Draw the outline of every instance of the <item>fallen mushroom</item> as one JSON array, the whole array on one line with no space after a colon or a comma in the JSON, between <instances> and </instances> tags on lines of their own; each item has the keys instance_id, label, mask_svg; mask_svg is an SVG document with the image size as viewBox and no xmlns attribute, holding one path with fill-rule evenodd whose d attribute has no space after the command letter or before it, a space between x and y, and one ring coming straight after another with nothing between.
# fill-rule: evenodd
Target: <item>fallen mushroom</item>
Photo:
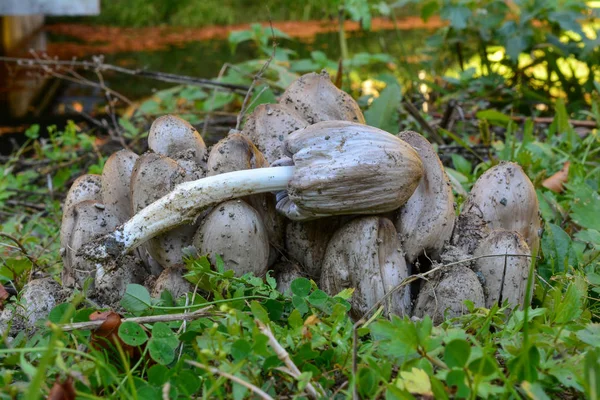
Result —
<instances>
[{"instance_id":1,"label":"fallen mushroom","mask_svg":"<svg viewBox=\"0 0 600 400\"><path fill-rule=\"evenodd\" d=\"M538 248L540 226L539 205L534 186L518 163L504 162L488 170L477 180L464 204L463 209L457 221L453 236L452 243L464 249L467 253L472 254L483 238L487 237L492 230L501 229L519 232L523 237L532 251Z\"/></svg>"},{"instance_id":2,"label":"fallen mushroom","mask_svg":"<svg viewBox=\"0 0 600 400\"><path fill-rule=\"evenodd\" d=\"M474 253L474 257L478 258L475 262L474 268L481 280L485 296L485 307L490 308L495 304L501 305L505 300L514 307L520 306L521 309L524 303L529 270L531 261L529 248L521 235L515 231L495 230L482 241Z\"/></svg>"},{"instance_id":3,"label":"fallen mushroom","mask_svg":"<svg viewBox=\"0 0 600 400\"><path fill-rule=\"evenodd\" d=\"M468 310L464 302L468 300L472 301L475 307L483 307L485 303L484 293L476 274L470 268L459 266L448 267L436 276L431 278L421 287L416 303L414 313L415 316L421 318L428 314L431 317L434 324L440 324L447 318L453 318L465 314Z\"/></svg>"},{"instance_id":4,"label":"fallen mushroom","mask_svg":"<svg viewBox=\"0 0 600 400\"><path fill-rule=\"evenodd\" d=\"M424 173L414 193L398 211L395 220L395 225L401 237L403 248L406 253L407 260L412 263L424 252L431 258L438 258L445 243L449 241L454 227L455 218L454 197L449 179L439 158L432 145L420 134L410 131L406 131L399 134L400 138L411 145L418 152L424 167Z\"/></svg>"},{"instance_id":5,"label":"fallen mushroom","mask_svg":"<svg viewBox=\"0 0 600 400\"><path fill-rule=\"evenodd\" d=\"M392 223L389 219L373 216L358 218L345 225L335 233L328 244L322 266L322 271L320 283L323 290L333 296L345 289L355 288L351 301L352 308L351 313L356 318L360 318L389 292L402 282L409 274L397 233ZM401 290L393 294L382 303L387 314L408 315L410 310L410 287L407 285Z\"/></svg>"},{"instance_id":6,"label":"fallen mushroom","mask_svg":"<svg viewBox=\"0 0 600 400\"><path fill-rule=\"evenodd\" d=\"M290 134L299 129L306 127L308 123L301 115L294 110L286 106L279 104L261 104L256 107L252 113L247 119L242 132L247 135L262 153L269 164L271 164L284 156L285 150L285 141Z\"/></svg>"},{"instance_id":7,"label":"fallen mushroom","mask_svg":"<svg viewBox=\"0 0 600 400\"><path fill-rule=\"evenodd\" d=\"M266 273L269 256L269 244L267 234L261 218L257 211L246 203L240 200L232 200L221 204L213 209L203 220L201 226L193 239L193 244L201 255L208 254L212 262L216 263L217 254L222 258L226 268L234 270L238 277L251 271L256 276L262 276Z\"/></svg>"},{"instance_id":8,"label":"fallen mushroom","mask_svg":"<svg viewBox=\"0 0 600 400\"><path fill-rule=\"evenodd\" d=\"M357 123L364 124L365 120L359 106L350 95L339 89L332 83L329 74L323 70L320 74L314 73L309 73L302 76L292 83L286 90L281 97L280 103L292 108L306 119L308 123L313 124L321 121L338 120L352 121Z\"/></svg>"},{"instance_id":9,"label":"fallen mushroom","mask_svg":"<svg viewBox=\"0 0 600 400\"><path fill-rule=\"evenodd\" d=\"M288 190L293 208L285 207L287 215L306 217L345 214L375 214L399 208L413 193L423 172L421 162L417 154L408 144L388 133L372 127L344 122L325 122L297 132L290 136L287 147L292 151L296 166L273 167L231 172L179 184L169 193L135 214L132 218L113 232L84 246L79 252L89 259L104 263L106 268L115 267L117 259L149 239L174 227L194 220L201 210L230 199L243 197L252 194Z\"/></svg>"}]
</instances>

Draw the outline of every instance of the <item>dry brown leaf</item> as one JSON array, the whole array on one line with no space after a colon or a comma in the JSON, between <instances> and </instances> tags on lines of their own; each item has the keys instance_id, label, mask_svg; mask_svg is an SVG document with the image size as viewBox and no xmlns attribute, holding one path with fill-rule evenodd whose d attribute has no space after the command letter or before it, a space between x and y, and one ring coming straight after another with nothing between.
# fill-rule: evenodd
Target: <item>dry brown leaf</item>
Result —
<instances>
[{"instance_id":1,"label":"dry brown leaf","mask_svg":"<svg viewBox=\"0 0 600 400\"><path fill-rule=\"evenodd\" d=\"M0 310L2 310L4 305L4 301L9 297L9 294L0 282Z\"/></svg>"},{"instance_id":2,"label":"dry brown leaf","mask_svg":"<svg viewBox=\"0 0 600 400\"><path fill-rule=\"evenodd\" d=\"M75 389L73 383L73 378L69 376L61 383L58 376L57 376L56 380L50 391L48 395L47 400L74 400L76 397Z\"/></svg>"},{"instance_id":3,"label":"dry brown leaf","mask_svg":"<svg viewBox=\"0 0 600 400\"><path fill-rule=\"evenodd\" d=\"M564 189L564 185L568 180L568 175L570 162L564 162L563 168L542 182L542 186L556 193L561 193Z\"/></svg>"},{"instance_id":4,"label":"dry brown leaf","mask_svg":"<svg viewBox=\"0 0 600 400\"><path fill-rule=\"evenodd\" d=\"M128 345L123 342L118 335L118 331L122 318L119 314L113 311L106 311L102 312L96 311L90 315L90 321L102 320L105 322L92 332L90 344L93 348L110 350L111 349L116 348L117 345L122 348L125 353L131 357L139 356L140 352L137 348Z\"/></svg>"}]
</instances>

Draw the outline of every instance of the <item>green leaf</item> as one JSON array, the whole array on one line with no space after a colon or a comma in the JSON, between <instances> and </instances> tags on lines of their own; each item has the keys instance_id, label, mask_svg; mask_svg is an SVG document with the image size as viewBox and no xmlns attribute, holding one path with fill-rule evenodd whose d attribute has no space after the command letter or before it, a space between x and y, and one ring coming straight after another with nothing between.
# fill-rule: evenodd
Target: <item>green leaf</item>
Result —
<instances>
[{"instance_id":1,"label":"green leaf","mask_svg":"<svg viewBox=\"0 0 600 400\"><path fill-rule=\"evenodd\" d=\"M158 364L151 367L148 371L148 382L155 386L161 386L165 384L169 379L169 369L162 365Z\"/></svg>"},{"instance_id":2,"label":"green leaf","mask_svg":"<svg viewBox=\"0 0 600 400\"><path fill-rule=\"evenodd\" d=\"M555 308L555 315L554 322L558 324L563 324L574 320L580 316L583 311L582 307L583 305L583 297L584 295L575 284L569 284L566 292L562 300Z\"/></svg>"},{"instance_id":3,"label":"green leaf","mask_svg":"<svg viewBox=\"0 0 600 400\"><path fill-rule=\"evenodd\" d=\"M251 344L247 341L243 339L239 339L233 343L231 347L231 354L235 361L240 361L244 359L251 353L252 349Z\"/></svg>"},{"instance_id":4,"label":"green leaf","mask_svg":"<svg viewBox=\"0 0 600 400\"><path fill-rule=\"evenodd\" d=\"M471 10L467 7L462 5L450 4L445 4L440 13L441 18L449 21L452 28L456 29L461 30L467 27L467 22L469 18L472 14Z\"/></svg>"},{"instance_id":5,"label":"green leaf","mask_svg":"<svg viewBox=\"0 0 600 400\"><path fill-rule=\"evenodd\" d=\"M125 294L123 298L120 303L127 311L134 313L138 313L147 310L151 305L151 299L150 295L148 291L144 286L137 284L128 284Z\"/></svg>"},{"instance_id":6,"label":"green leaf","mask_svg":"<svg viewBox=\"0 0 600 400\"><path fill-rule=\"evenodd\" d=\"M451 154L452 161L455 168L460 174L467 176L471 175L472 167L471 163L464 157L458 154Z\"/></svg>"},{"instance_id":7,"label":"green leaf","mask_svg":"<svg viewBox=\"0 0 600 400\"><path fill-rule=\"evenodd\" d=\"M568 186L568 187L573 194L573 200L571 204L571 211L570 215L575 223L585 228L600 231L600 213L597 211L600 210L600 194L592 189L587 185Z\"/></svg>"},{"instance_id":8,"label":"green leaf","mask_svg":"<svg viewBox=\"0 0 600 400\"><path fill-rule=\"evenodd\" d=\"M586 394L588 399L596 399L600 398L600 350L596 349L587 352L584 361L584 385Z\"/></svg>"},{"instance_id":9,"label":"green leaf","mask_svg":"<svg viewBox=\"0 0 600 400\"><path fill-rule=\"evenodd\" d=\"M269 323L269 318L267 310L258 302L254 300L250 303L250 307L253 314L255 318L262 322L266 324Z\"/></svg>"},{"instance_id":10,"label":"green leaf","mask_svg":"<svg viewBox=\"0 0 600 400\"><path fill-rule=\"evenodd\" d=\"M310 304L314 306L321 306L326 303L329 297L325 292L319 289L317 289L309 295L307 299Z\"/></svg>"},{"instance_id":11,"label":"green leaf","mask_svg":"<svg viewBox=\"0 0 600 400\"><path fill-rule=\"evenodd\" d=\"M600 349L600 323L589 323L584 329L577 332L577 337L582 341L592 346L599 347Z\"/></svg>"},{"instance_id":12,"label":"green leaf","mask_svg":"<svg viewBox=\"0 0 600 400\"><path fill-rule=\"evenodd\" d=\"M518 34L507 39L505 43L505 47L507 55L508 55L513 63L516 63L520 54L527 48L527 44L524 38Z\"/></svg>"},{"instance_id":13,"label":"green leaf","mask_svg":"<svg viewBox=\"0 0 600 400\"><path fill-rule=\"evenodd\" d=\"M378 385L378 381L377 376L374 371L370 368L361 368L358 373L358 386L359 394L364 398L372 398L377 389Z\"/></svg>"},{"instance_id":14,"label":"green leaf","mask_svg":"<svg viewBox=\"0 0 600 400\"><path fill-rule=\"evenodd\" d=\"M510 117L496 110L490 109L488 110L477 111L476 115L478 119L484 119L489 121L490 123L505 126L512 121Z\"/></svg>"},{"instance_id":15,"label":"green leaf","mask_svg":"<svg viewBox=\"0 0 600 400\"><path fill-rule=\"evenodd\" d=\"M148 336L142 327L138 324L134 322L129 321L125 321L119 326L118 333L122 341L128 345L133 346L140 346L148 340Z\"/></svg>"},{"instance_id":16,"label":"green leaf","mask_svg":"<svg viewBox=\"0 0 600 400\"><path fill-rule=\"evenodd\" d=\"M169 328L167 324L159 322L152 327L152 336L148 343L148 347L150 355L157 363L164 365L171 363L175 358L175 350L179 344L179 340L173 331Z\"/></svg>"},{"instance_id":17,"label":"green leaf","mask_svg":"<svg viewBox=\"0 0 600 400\"><path fill-rule=\"evenodd\" d=\"M470 393L470 389L467 385L466 375L464 370L453 369L449 372L446 378L446 382L448 386L457 388L456 395L455 393L456 398L464 398L468 397Z\"/></svg>"},{"instance_id":18,"label":"green leaf","mask_svg":"<svg viewBox=\"0 0 600 400\"><path fill-rule=\"evenodd\" d=\"M388 84L381 92L379 96L374 100L369 108L364 114L367 124L394 134L398 133L399 127L399 109L402 98L401 88L399 84Z\"/></svg>"},{"instance_id":19,"label":"green leaf","mask_svg":"<svg viewBox=\"0 0 600 400\"><path fill-rule=\"evenodd\" d=\"M539 383L533 383L526 381L521 383L521 387L530 399L535 400L550 400L550 398L544 391L542 387Z\"/></svg>"},{"instance_id":20,"label":"green leaf","mask_svg":"<svg viewBox=\"0 0 600 400\"><path fill-rule=\"evenodd\" d=\"M70 303L64 303L58 305L51 310L48 316L48 320L53 323L58 324L56 323L67 322L62 320L65 315L73 315L75 312L75 307Z\"/></svg>"},{"instance_id":21,"label":"green leaf","mask_svg":"<svg viewBox=\"0 0 600 400\"><path fill-rule=\"evenodd\" d=\"M466 364L469 358L471 351L471 347L467 341L461 339L457 339L448 343L445 348L444 355L444 360L449 368L460 367L458 368L463 368Z\"/></svg>"},{"instance_id":22,"label":"green leaf","mask_svg":"<svg viewBox=\"0 0 600 400\"><path fill-rule=\"evenodd\" d=\"M422 5L421 10L421 19L426 22L432 16L437 13L438 9L439 9L438 2L437 0L430 0Z\"/></svg>"},{"instance_id":23,"label":"green leaf","mask_svg":"<svg viewBox=\"0 0 600 400\"><path fill-rule=\"evenodd\" d=\"M309 294L312 287L311 282L306 278L301 277L296 279L292 282L290 287L293 294L296 296L304 298Z\"/></svg>"}]
</instances>

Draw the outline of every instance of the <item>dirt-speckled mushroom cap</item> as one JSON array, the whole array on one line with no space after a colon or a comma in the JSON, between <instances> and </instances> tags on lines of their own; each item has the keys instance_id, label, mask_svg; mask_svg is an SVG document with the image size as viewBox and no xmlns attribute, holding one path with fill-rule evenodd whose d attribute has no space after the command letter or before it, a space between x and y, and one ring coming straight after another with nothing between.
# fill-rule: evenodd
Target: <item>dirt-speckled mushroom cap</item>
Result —
<instances>
[{"instance_id":1,"label":"dirt-speckled mushroom cap","mask_svg":"<svg viewBox=\"0 0 600 400\"><path fill-rule=\"evenodd\" d=\"M472 301L475 307L483 307L485 303L483 289L476 274L470 269L461 265L451 267L441 271L437 276L431 277L420 289L414 311L414 315L421 318L426 315L430 316L436 325L442 323L445 319L445 315L449 318L460 316L469 311L464 303L466 299Z\"/></svg>"},{"instance_id":2,"label":"dirt-speckled mushroom cap","mask_svg":"<svg viewBox=\"0 0 600 400\"><path fill-rule=\"evenodd\" d=\"M414 193L398 211L394 223L401 237L404 250L408 261L413 262L417 257L425 252L429 258L438 258L445 243L449 241L454 227L455 219L454 197L449 179L439 158L433 146L420 134L410 131L401 132L399 137L413 147L419 155L424 167L424 173Z\"/></svg>"},{"instance_id":3,"label":"dirt-speckled mushroom cap","mask_svg":"<svg viewBox=\"0 0 600 400\"><path fill-rule=\"evenodd\" d=\"M529 248L521 235L515 231L495 230L479 244L473 256L479 258L475 262L474 269L483 285L485 297L485 307L490 308L495 304L501 305L505 300L513 307L523 307L524 303L529 269L531 261Z\"/></svg>"},{"instance_id":4,"label":"dirt-speckled mushroom cap","mask_svg":"<svg viewBox=\"0 0 600 400\"><path fill-rule=\"evenodd\" d=\"M168 193L178 184L186 181L189 177L181 166L171 158L154 153L146 153L139 157L134 167L131 179L131 198L133 211L137 212ZM165 268L181 263L185 248L190 246L196 229L196 225L181 225L167 232L161 234L151 239L144 245L153 259Z\"/></svg>"},{"instance_id":5,"label":"dirt-speckled mushroom cap","mask_svg":"<svg viewBox=\"0 0 600 400\"><path fill-rule=\"evenodd\" d=\"M290 135L286 143L287 150L292 155L295 168L294 175L288 185L287 196L281 196L277 206L278 210L289 218L296 220L306 220L331 215L358 214L379 214L397 209L405 203L414 192L423 174L423 166L418 154L409 144L390 134L374 127L343 121L327 121L318 123L297 131Z\"/></svg>"},{"instance_id":6,"label":"dirt-speckled mushroom cap","mask_svg":"<svg viewBox=\"0 0 600 400\"><path fill-rule=\"evenodd\" d=\"M452 242L460 247L465 248L468 253L472 253L484 237L492 230L500 229L519 232L523 237L531 250L538 248L540 224L539 205L534 186L523 170L518 164L510 162L504 162L486 171L476 182L463 206L462 211L457 221Z\"/></svg>"},{"instance_id":7,"label":"dirt-speckled mushroom cap","mask_svg":"<svg viewBox=\"0 0 600 400\"><path fill-rule=\"evenodd\" d=\"M269 254L269 243L266 230L260 216L257 211L242 200L231 200L217 206L202 220L200 228L194 238L194 245L201 255L208 254L212 262L216 263L216 255L220 256L224 262L225 268L234 270L237 277L249 272L257 276L262 276L266 273Z\"/></svg>"},{"instance_id":8,"label":"dirt-speckled mushroom cap","mask_svg":"<svg viewBox=\"0 0 600 400\"><path fill-rule=\"evenodd\" d=\"M211 148L207 164L207 176L212 176L228 172L268 167L269 164L261 153L245 134L234 133L221 140Z\"/></svg>"},{"instance_id":9,"label":"dirt-speckled mushroom cap","mask_svg":"<svg viewBox=\"0 0 600 400\"><path fill-rule=\"evenodd\" d=\"M120 267L111 271L107 271L103 269L96 269L95 281L94 282L95 289L93 297L99 304L113 308L117 308L127 289L127 285L132 284L143 284L149 275L142 261L134 255L128 255L121 260Z\"/></svg>"},{"instance_id":10,"label":"dirt-speckled mushroom cap","mask_svg":"<svg viewBox=\"0 0 600 400\"><path fill-rule=\"evenodd\" d=\"M139 156L126 148L111 155L105 163L102 173L102 200L105 205L112 208L122 224L133 215L131 207L130 188L131 177L135 163Z\"/></svg>"},{"instance_id":11,"label":"dirt-speckled mushroom cap","mask_svg":"<svg viewBox=\"0 0 600 400\"><path fill-rule=\"evenodd\" d=\"M73 219L71 218L67 218L73 206L82 201L90 200L101 203L102 201L102 181L100 175L92 174L85 174L76 179L68 191L63 207L63 212L60 235L60 245L62 249L65 249L70 239L70 236L73 229L72 225Z\"/></svg>"},{"instance_id":12,"label":"dirt-speckled mushroom cap","mask_svg":"<svg viewBox=\"0 0 600 400\"><path fill-rule=\"evenodd\" d=\"M93 200L87 200L78 203L70 209L66 217L68 221L68 226L71 226L71 233L63 255L63 262L62 281L64 286L73 286L75 283L78 287L82 287L86 279L95 277L96 271L96 267L94 263L76 254L82 245L98 237L115 229L120 224L117 216L101 203Z\"/></svg>"},{"instance_id":13,"label":"dirt-speckled mushroom cap","mask_svg":"<svg viewBox=\"0 0 600 400\"><path fill-rule=\"evenodd\" d=\"M178 161L181 159L188 159L192 160L199 165L204 165L207 152L206 146L201 136L193 126L183 119L174 115L166 115L156 119L151 126L148 137L148 145L151 150L159 154L167 156Z\"/></svg>"},{"instance_id":14,"label":"dirt-speckled mushroom cap","mask_svg":"<svg viewBox=\"0 0 600 400\"><path fill-rule=\"evenodd\" d=\"M344 219L337 217L329 217L311 221L295 221L288 223L286 230L285 241L288 257L296 262L305 273L307 275L314 279L318 279L321 274L321 265L329 242L334 233L342 226Z\"/></svg>"},{"instance_id":15,"label":"dirt-speckled mushroom cap","mask_svg":"<svg viewBox=\"0 0 600 400\"><path fill-rule=\"evenodd\" d=\"M165 269L157 278L152 289L152 297L159 297L164 290L168 290L171 295L175 299L193 290L193 286L183 276L185 273L185 269L180 266L176 266Z\"/></svg>"},{"instance_id":16,"label":"dirt-speckled mushroom cap","mask_svg":"<svg viewBox=\"0 0 600 400\"><path fill-rule=\"evenodd\" d=\"M409 273L397 234L392 222L388 219L375 216L358 218L345 225L335 233L328 244L323 263L320 283L322 289L332 296L345 289L354 287L355 291L351 299L352 315L358 319L362 316L391 290L408 277ZM410 308L410 289L408 285L403 290L392 294L388 300L382 304L388 313L399 315L408 315Z\"/></svg>"},{"instance_id":17,"label":"dirt-speckled mushroom cap","mask_svg":"<svg viewBox=\"0 0 600 400\"><path fill-rule=\"evenodd\" d=\"M364 124L365 120L359 106L350 95L339 89L332 83L329 75L325 70L320 73L309 73L302 76L292 83L281 96L280 103L293 109L301 115L311 124L322 121L337 120L344 120Z\"/></svg>"},{"instance_id":18,"label":"dirt-speckled mushroom cap","mask_svg":"<svg viewBox=\"0 0 600 400\"><path fill-rule=\"evenodd\" d=\"M298 265L293 262L289 261L282 261L277 263L274 267L276 271L275 275L275 279L277 284L277 290L281 293L290 295L291 291L291 283L296 279L301 277L305 277L301 269Z\"/></svg>"},{"instance_id":19,"label":"dirt-speckled mushroom cap","mask_svg":"<svg viewBox=\"0 0 600 400\"><path fill-rule=\"evenodd\" d=\"M269 164L270 164L281 158L285 153L285 140L292 132L305 127L309 124L301 115L294 110L286 106L279 104L262 104L257 106L247 119L242 132L247 135L250 139L262 153Z\"/></svg>"}]
</instances>

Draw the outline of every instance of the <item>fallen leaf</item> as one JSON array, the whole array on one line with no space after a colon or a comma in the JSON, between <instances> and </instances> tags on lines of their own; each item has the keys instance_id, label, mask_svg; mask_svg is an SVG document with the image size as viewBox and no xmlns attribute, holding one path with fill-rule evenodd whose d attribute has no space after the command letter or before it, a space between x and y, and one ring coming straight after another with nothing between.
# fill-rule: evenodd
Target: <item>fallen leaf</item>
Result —
<instances>
[{"instance_id":1,"label":"fallen leaf","mask_svg":"<svg viewBox=\"0 0 600 400\"><path fill-rule=\"evenodd\" d=\"M9 297L9 294L5 289L1 283L0 284L0 310L2 310L4 305L4 301Z\"/></svg>"},{"instance_id":2,"label":"fallen leaf","mask_svg":"<svg viewBox=\"0 0 600 400\"><path fill-rule=\"evenodd\" d=\"M122 318L119 314L113 311L108 311L100 312L96 311L89 316L90 320L93 321L100 320L104 321L99 327L92 331L90 343L91 346L97 349L105 349L109 350L116 347L117 345L122 348L124 352L132 358L136 358L140 356L139 348L130 346L123 342L118 335L118 329L121 324Z\"/></svg>"},{"instance_id":3,"label":"fallen leaf","mask_svg":"<svg viewBox=\"0 0 600 400\"><path fill-rule=\"evenodd\" d=\"M58 376L57 376L56 380L50 391L48 395L47 400L74 400L76 397L76 395L72 377L67 377L64 382L61 383Z\"/></svg>"},{"instance_id":4,"label":"fallen leaf","mask_svg":"<svg viewBox=\"0 0 600 400\"><path fill-rule=\"evenodd\" d=\"M542 186L556 193L561 193L564 189L564 185L568 180L568 175L570 162L566 161L564 164L562 169L543 181Z\"/></svg>"}]
</instances>

